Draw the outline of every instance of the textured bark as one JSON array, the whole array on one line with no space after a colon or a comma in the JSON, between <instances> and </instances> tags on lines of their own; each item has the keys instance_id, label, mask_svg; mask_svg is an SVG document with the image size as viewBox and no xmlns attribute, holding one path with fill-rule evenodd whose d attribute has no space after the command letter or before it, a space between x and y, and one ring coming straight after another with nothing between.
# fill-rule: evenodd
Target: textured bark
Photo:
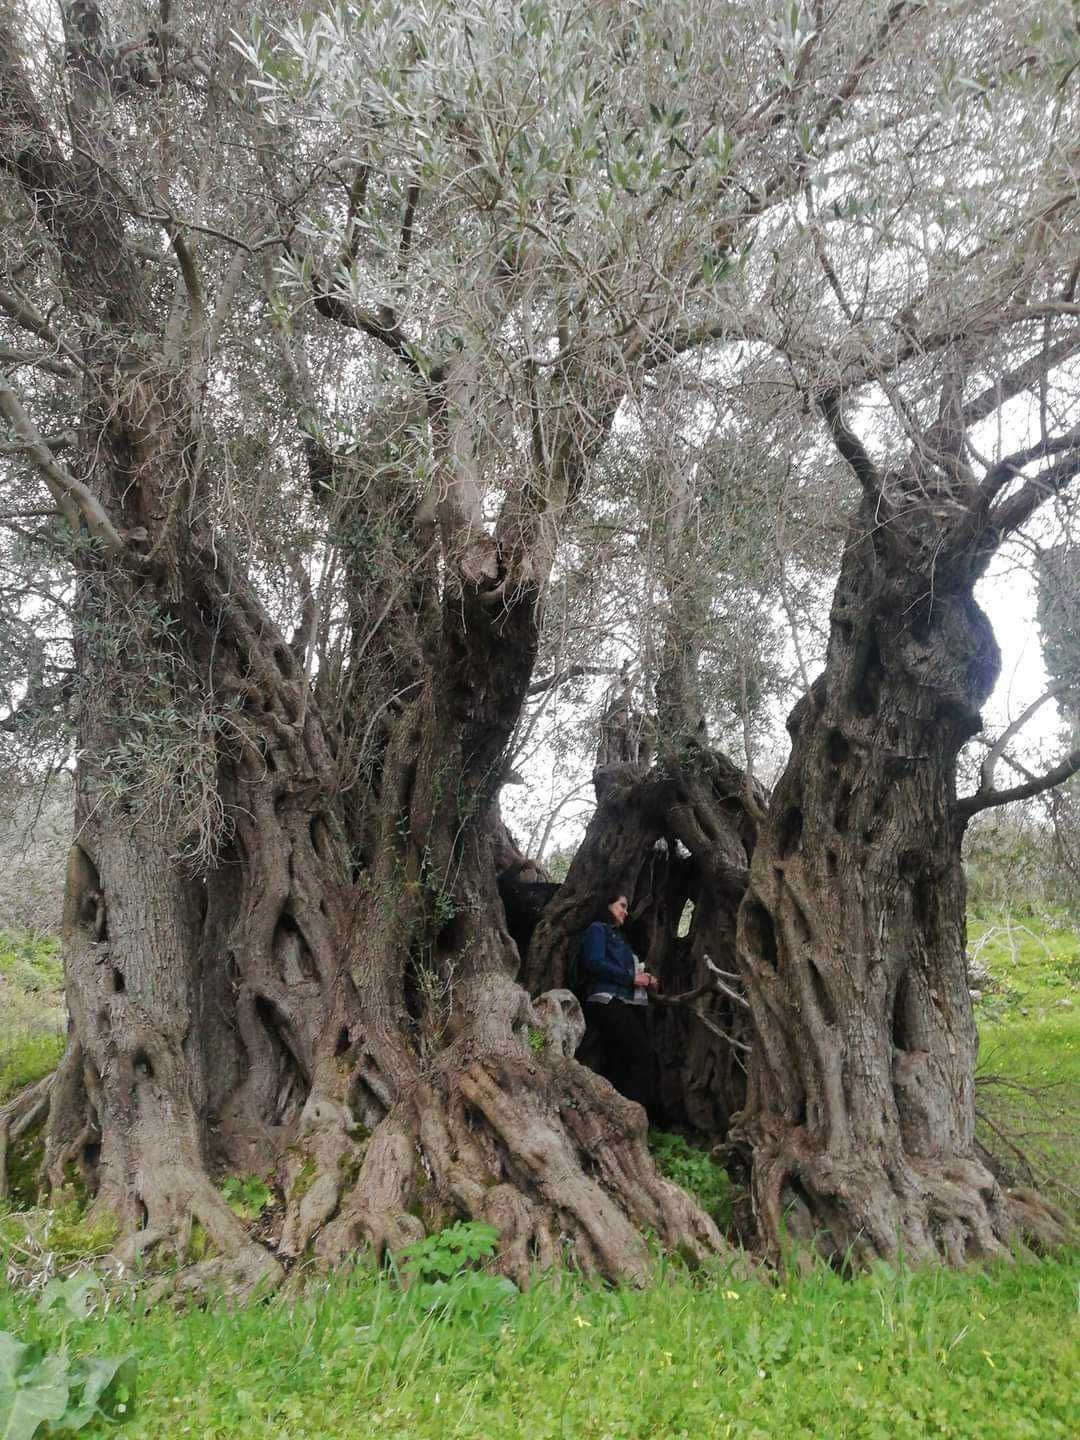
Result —
<instances>
[{"instance_id":1,"label":"textured bark","mask_svg":"<svg viewBox=\"0 0 1080 1440\"><path fill-rule=\"evenodd\" d=\"M404 729L418 741L406 783L392 786L405 812L386 811L379 855L399 854L370 903L395 899L394 922L356 925L352 968L365 1021L363 1043L368 1059L361 1081L374 1131L355 1185L317 1244L328 1257L342 1254L362 1235L381 1247L416 1234L410 1211L420 1209L429 1225L458 1213L493 1222L500 1230L504 1266L521 1281L533 1266L553 1263L568 1245L577 1265L605 1274L641 1277L648 1263L638 1228L653 1227L664 1242L699 1257L720 1243L713 1227L680 1192L656 1178L646 1150L644 1115L564 1054L564 1008L575 1008L571 996L534 1005L514 979L519 962L496 886L496 858L506 844L493 806L505 745L517 717L535 654L535 598L525 593L491 617L478 594L471 606L466 597L444 609L441 667Z\"/></svg>"},{"instance_id":2,"label":"textured bark","mask_svg":"<svg viewBox=\"0 0 1080 1440\"><path fill-rule=\"evenodd\" d=\"M317 272L335 261L291 251L311 230L278 194L282 236L255 229L225 264L234 279L265 244L282 244L318 315L381 347L411 387L409 401L346 459L308 445L312 490L325 507L348 637L334 654L309 602L300 634L288 639L259 600L260 547L240 561L216 529L206 402L213 370L212 311L227 312L238 290L213 278L225 232L172 219L169 191L193 196L188 173L142 176L122 87L95 0L65 6L64 105L46 115L8 14L0 22L0 158L34 234L26 255L63 311L64 355L41 355L49 375L71 373L82 424L69 464L49 451L5 382L0 407L66 520L76 590L77 827L63 924L71 1037L59 1075L0 1116L0 1149L48 1113L44 1174L57 1186L75 1169L123 1227L125 1256L206 1232L215 1269L244 1290L278 1282L282 1266L230 1212L212 1182L224 1170L256 1171L285 1191L279 1255L339 1260L365 1241L381 1253L458 1214L497 1225L502 1265L519 1280L563 1257L604 1276L641 1278L648 1262L641 1227L695 1259L720 1246L714 1226L648 1161L644 1112L571 1058L582 1020L562 985L569 951L598 906L622 891L632 900L631 939L668 990L697 998L656 1008L656 1116L744 1146L763 1232L775 1250L785 1225L819 1231L829 1254L996 1255L1016 1228L1056 1233L1033 1197L1005 1197L975 1155L972 1074L975 1038L963 965L963 885L954 764L994 676L997 656L971 591L992 549L1074 473L1072 457L991 507L1032 459L1066 453L1061 438L971 480L962 429L991 413L980 400L964 408L965 360L945 380L940 419L887 486L841 416L839 390L817 402L867 495L843 564L825 676L792 715L793 756L769 806L707 741L696 665L713 598L700 572L713 562L689 470L669 478L661 578L669 608L654 726L634 726L630 681L605 715L598 812L569 878L531 936L525 987L495 878L505 846L494 803L536 658L539 609L558 535L629 386L682 347L609 331L588 296L557 298L559 351L497 381L507 440L476 422L485 344L471 324L421 351L386 303L370 314ZM491 299L523 282L511 247L475 278ZM743 998L710 982L736 958L754 1027L745 1087ZM413 486L399 485L397 441L414 428L424 433ZM344 261L357 259L366 171L353 185ZM410 199L399 245L403 287L416 207ZM154 223L169 242L175 274L145 234ZM875 372L871 360L840 366L849 385ZM921 350L906 319L900 358ZM200 71L200 102L218 99Z\"/></svg>"},{"instance_id":3,"label":"textured bark","mask_svg":"<svg viewBox=\"0 0 1080 1440\"><path fill-rule=\"evenodd\" d=\"M206 920L214 921L211 894L176 858L176 833L133 815L123 789L110 784L109 762L119 738L116 723L138 674L123 673L112 654L105 665L89 637L82 650L84 693L80 713L81 756L77 778L77 842L69 860L64 926L65 982L71 1024L69 1044L54 1091L45 1154L45 1176L54 1187L62 1183L71 1165L77 1166L95 1196L95 1206L116 1216L128 1238L122 1252L126 1259L166 1239L184 1253L194 1222L199 1224L229 1268L230 1281L244 1291L258 1282L274 1284L280 1271L271 1257L248 1241L244 1229L213 1187L208 1170L212 1084L220 1084L223 1029L235 1024L241 994L236 970L228 1006L220 1006L227 954L206 945ZM113 600L125 577L102 585ZM229 1058L239 1064L234 1037Z\"/></svg>"},{"instance_id":4,"label":"textured bark","mask_svg":"<svg viewBox=\"0 0 1080 1440\"><path fill-rule=\"evenodd\" d=\"M714 1227L683 1194L656 1177L644 1141L645 1116L564 1054L550 1004L535 1009L513 979L518 962L496 886L494 794L535 659L537 593L525 589L491 606L483 585L464 586L427 614L424 667L408 698L386 713L363 805L338 805L344 726L328 730L295 648L280 634L226 550L196 532L172 533L154 568L88 565L81 582L85 625L80 647L78 846L72 858L64 938L72 1040L54 1091L45 1167L53 1185L77 1164L101 1207L122 1221L125 1258L164 1242L185 1253L195 1223L211 1241L214 1269L240 1290L277 1283L280 1262L251 1241L210 1180L224 1169L260 1173L281 1183L287 1204L277 1251L286 1260L312 1248L329 1261L362 1244L399 1245L457 1213L490 1220L500 1228L502 1264L519 1279L563 1256L608 1276L642 1277L649 1261L640 1230L650 1227L667 1244L699 1258L721 1244ZM151 705L190 721L213 695L219 721L207 733L224 830L212 868L199 880L176 858L181 835L137 812L130 787L113 774L127 717ZM159 485L168 484L179 418L133 472L103 448L91 482L110 514L133 497L160 531Z\"/></svg>"},{"instance_id":5,"label":"textured bark","mask_svg":"<svg viewBox=\"0 0 1080 1440\"><path fill-rule=\"evenodd\" d=\"M652 1170L642 1112L572 1060L576 1001L549 996L534 1006L514 979L518 961L496 886L497 825L492 803L503 749L530 673L535 607L502 611L496 625L456 604L443 662L395 726L382 758L371 863L354 877L346 835L333 802L333 755L301 667L237 572L194 542L182 560L189 602L183 627L187 671L213 664L216 692L230 708L229 740L219 748L218 783L230 822L229 841L205 882L177 864L171 837L135 820L103 782L113 698L133 677L119 674L111 647L109 685L93 684L83 713L79 843L70 865L65 944L72 1040L55 1088L46 1169L54 1185L76 1164L104 1208L125 1225L125 1256L165 1241L183 1251L197 1222L212 1242L218 1269L240 1289L276 1283L279 1262L251 1242L210 1181L223 1170L261 1173L281 1184L288 1202L277 1251L285 1259L313 1249L329 1262L363 1244L398 1246L456 1214L489 1220L500 1228L502 1264L522 1282L534 1266L570 1257L585 1270L640 1279L649 1265L641 1229L699 1259L721 1243L710 1221Z\"/></svg>"},{"instance_id":6,"label":"textured bark","mask_svg":"<svg viewBox=\"0 0 1080 1440\"><path fill-rule=\"evenodd\" d=\"M738 924L738 957L756 1028L746 1108L734 1132L752 1154L753 1193L758 1220L768 1244L778 1250L785 1231L817 1241L830 1255L961 1259L1004 1253L1014 1220L1006 1196L975 1154L974 1065L977 1040L966 977L964 880L960 857L963 822L956 800L956 759L961 746L981 726L978 712L997 675L998 655L988 623L973 599L971 564L939 565L931 585L921 570L917 542L862 513L854 523L836 592L826 671L791 714L792 753L759 836Z\"/></svg>"}]
</instances>

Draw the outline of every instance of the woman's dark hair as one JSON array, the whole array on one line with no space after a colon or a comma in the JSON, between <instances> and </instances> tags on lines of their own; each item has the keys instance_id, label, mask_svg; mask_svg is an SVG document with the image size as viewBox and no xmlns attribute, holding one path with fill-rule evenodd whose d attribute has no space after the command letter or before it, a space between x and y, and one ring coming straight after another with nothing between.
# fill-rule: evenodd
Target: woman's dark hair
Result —
<instances>
[{"instance_id":1,"label":"woman's dark hair","mask_svg":"<svg viewBox=\"0 0 1080 1440\"><path fill-rule=\"evenodd\" d=\"M596 921L604 923L611 923L610 905L620 897L625 898L629 907L630 897L624 889L618 889L612 893L605 899L598 900L595 911L591 916L590 924Z\"/></svg>"}]
</instances>

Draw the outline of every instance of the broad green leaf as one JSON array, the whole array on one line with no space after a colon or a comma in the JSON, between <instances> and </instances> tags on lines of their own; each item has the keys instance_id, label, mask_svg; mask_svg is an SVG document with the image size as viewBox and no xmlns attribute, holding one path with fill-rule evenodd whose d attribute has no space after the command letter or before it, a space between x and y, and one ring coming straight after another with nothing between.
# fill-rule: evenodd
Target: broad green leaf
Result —
<instances>
[{"instance_id":1,"label":"broad green leaf","mask_svg":"<svg viewBox=\"0 0 1080 1440\"><path fill-rule=\"evenodd\" d=\"M24 1362L29 1346L18 1340L8 1332L0 1331L0 1388L15 1387L16 1377Z\"/></svg>"},{"instance_id":2,"label":"broad green leaf","mask_svg":"<svg viewBox=\"0 0 1080 1440\"><path fill-rule=\"evenodd\" d=\"M63 1279L55 1278L45 1287L39 1307L42 1312L47 1312L59 1306L64 1308L71 1319L77 1321L86 1319L92 1307L92 1298L102 1291L103 1287L99 1278L91 1273L82 1273Z\"/></svg>"},{"instance_id":3,"label":"broad green leaf","mask_svg":"<svg viewBox=\"0 0 1080 1440\"><path fill-rule=\"evenodd\" d=\"M16 1386L4 1385L0 1390L0 1440L32 1440L41 1424L60 1421L64 1417L68 1401L67 1358L58 1353L46 1356L36 1367L19 1373Z\"/></svg>"},{"instance_id":4,"label":"broad green leaf","mask_svg":"<svg viewBox=\"0 0 1080 1440\"><path fill-rule=\"evenodd\" d=\"M71 1378L72 1402L63 1417L65 1429L77 1430L83 1428L99 1413L118 1422L128 1418L133 1414L137 1363L134 1356L122 1357L86 1357L78 1361Z\"/></svg>"}]
</instances>

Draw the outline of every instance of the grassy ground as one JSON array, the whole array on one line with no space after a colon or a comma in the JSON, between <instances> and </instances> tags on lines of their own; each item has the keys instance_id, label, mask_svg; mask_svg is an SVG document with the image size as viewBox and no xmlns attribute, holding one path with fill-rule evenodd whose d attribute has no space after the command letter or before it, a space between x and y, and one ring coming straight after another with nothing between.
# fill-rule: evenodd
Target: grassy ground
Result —
<instances>
[{"instance_id":1,"label":"grassy ground","mask_svg":"<svg viewBox=\"0 0 1080 1440\"><path fill-rule=\"evenodd\" d=\"M644 1440L648 1437L833 1437L837 1440L914 1440L932 1436L988 1440L1047 1440L1076 1434L1077 1292L1080 1267L1046 1262L962 1273L884 1269L850 1282L822 1270L788 1287L735 1280L719 1272L706 1280L671 1271L646 1293L542 1284L526 1295L497 1291L458 1307L449 1288L450 1312L428 1309L424 1297L362 1272L309 1287L302 1298L232 1312L221 1306L176 1315L162 1309L145 1316L130 1298L67 1332L70 1349L138 1358L138 1392L123 1433L131 1437L248 1437L252 1440L339 1440L359 1434L407 1440ZM48 1340L48 1318L30 1314L27 1299L0 1296L0 1325L31 1339Z\"/></svg>"},{"instance_id":2,"label":"grassy ground","mask_svg":"<svg viewBox=\"0 0 1080 1440\"><path fill-rule=\"evenodd\" d=\"M58 942L51 938L37 939L0 931L0 1104L24 1085L38 1079L56 1066L63 1046L64 1022L62 996L62 974Z\"/></svg>"},{"instance_id":3,"label":"grassy ground","mask_svg":"<svg viewBox=\"0 0 1080 1440\"><path fill-rule=\"evenodd\" d=\"M646 1292L627 1292L551 1281L522 1296L484 1272L465 1271L443 1286L421 1283L410 1289L361 1269L237 1312L222 1304L180 1314L161 1308L146 1314L137 1289L98 1295L92 1315L66 1324L63 1360L56 1308L41 1312L42 1275L107 1246L108 1237L88 1232L72 1210L0 1218L0 1248L7 1274L38 1275L32 1289L0 1285L0 1330L41 1346L73 1375L100 1356L134 1356L138 1369L137 1399L113 1387L112 1412L131 1440L171 1437L336 1440L358 1434L413 1440L635 1440L707 1437L911 1440L940 1436L976 1440L1039 1440L1078 1433L1074 1383L1080 1368L1080 1261L1066 1259L951 1272L881 1268L851 1281L821 1270L794 1281L736 1278L722 1268L694 1276L670 1266ZM973 921L970 945L994 977L977 1006L982 1036L980 1106L1006 1138L983 1125L984 1136L998 1151L1038 1130L1045 1162L1061 1171L1075 1160L1075 1144L1060 1124L1078 1084L1078 936L1062 915L1032 919L987 912ZM28 1080L56 1056L60 1019L55 953L6 940L0 951L3 1014L21 1016L0 1043L5 1085ZM730 1201L722 1172L674 1137L657 1137L658 1160L722 1217ZM0 1338L0 1435L7 1434L3 1369L9 1348ZM86 1420L85 1435L112 1433L113 1423L99 1417Z\"/></svg>"},{"instance_id":4,"label":"grassy ground","mask_svg":"<svg viewBox=\"0 0 1080 1440\"><path fill-rule=\"evenodd\" d=\"M989 970L992 980L975 1006L980 1033L978 1076L981 1139L1012 1168L1018 1180L1039 1185L1072 1214L1080 1216L1080 925L1063 912L1051 910L1038 914L988 909L970 918L969 953Z\"/></svg>"}]
</instances>

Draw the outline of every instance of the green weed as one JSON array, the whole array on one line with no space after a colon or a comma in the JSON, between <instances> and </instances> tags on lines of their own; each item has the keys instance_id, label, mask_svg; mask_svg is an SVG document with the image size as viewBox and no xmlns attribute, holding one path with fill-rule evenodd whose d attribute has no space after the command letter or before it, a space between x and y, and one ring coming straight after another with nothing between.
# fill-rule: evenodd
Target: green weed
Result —
<instances>
[{"instance_id":1,"label":"green weed","mask_svg":"<svg viewBox=\"0 0 1080 1440\"><path fill-rule=\"evenodd\" d=\"M257 1176L229 1175L220 1183L219 1190L228 1205L239 1218L248 1221L257 1220L273 1199L273 1193L263 1180Z\"/></svg>"},{"instance_id":2,"label":"green weed","mask_svg":"<svg viewBox=\"0 0 1080 1440\"><path fill-rule=\"evenodd\" d=\"M471 1330L493 1334L501 1327L507 1308L518 1296L517 1287L505 1277L488 1273L478 1266L494 1257L499 1232L492 1226L474 1222L459 1222L402 1249L402 1269L412 1300L428 1316L452 1319Z\"/></svg>"},{"instance_id":3,"label":"green weed","mask_svg":"<svg viewBox=\"0 0 1080 1440\"><path fill-rule=\"evenodd\" d=\"M472 1265L494 1256L499 1232L494 1226L476 1222L458 1222L402 1249L400 1253L403 1269L409 1278L424 1281L447 1279L460 1273Z\"/></svg>"},{"instance_id":4,"label":"green weed","mask_svg":"<svg viewBox=\"0 0 1080 1440\"><path fill-rule=\"evenodd\" d=\"M729 1230L733 1224L731 1182L725 1170L705 1151L691 1145L681 1136L653 1130L649 1137L649 1147L659 1172L696 1197L701 1206L716 1222L722 1230Z\"/></svg>"},{"instance_id":5,"label":"green weed","mask_svg":"<svg viewBox=\"0 0 1080 1440\"><path fill-rule=\"evenodd\" d=\"M78 1341L103 1286L94 1276L84 1274L65 1279L55 1278L47 1284L34 1312L36 1336L25 1341L6 1331L0 1331L0 1432L5 1440L33 1440L33 1436L72 1434L96 1425L99 1420L116 1426L133 1415L136 1363L132 1356L116 1357L79 1353Z\"/></svg>"}]
</instances>

